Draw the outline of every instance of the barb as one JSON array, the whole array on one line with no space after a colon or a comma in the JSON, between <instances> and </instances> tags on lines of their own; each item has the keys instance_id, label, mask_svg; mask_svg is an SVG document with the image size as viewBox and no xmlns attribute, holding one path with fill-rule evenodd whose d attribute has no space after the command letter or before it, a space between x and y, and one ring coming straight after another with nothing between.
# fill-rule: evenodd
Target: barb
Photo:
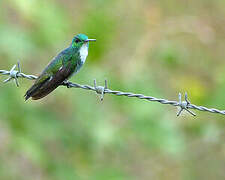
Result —
<instances>
[{"instance_id":1,"label":"barb","mask_svg":"<svg viewBox=\"0 0 225 180\"><path fill-rule=\"evenodd\" d=\"M12 80L14 80L16 84L17 87L19 87L18 78L25 78L31 80L37 79L37 76L31 75L27 75L21 72L21 67L19 61L16 66L15 64L11 69L10 71L4 70L0 70L0 74L4 75L8 75L9 77L5 80L2 82L6 83ZM17 67L18 69L18 71L14 69Z\"/></svg>"},{"instance_id":2,"label":"barb","mask_svg":"<svg viewBox=\"0 0 225 180\"><path fill-rule=\"evenodd\" d=\"M142 94L136 94L129 92L116 91L109 89L108 88L108 84L106 79L105 81L105 85L103 86L97 86L96 80L94 80L94 87L92 86L86 85L82 85L75 83L69 82L65 82L61 85L66 86L69 88L79 88L87 90L95 91L96 93L101 95L100 97L101 101L103 100L104 96L104 94L113 94L118 96L135 97L140 99L144 99L149 101L158 102L162 104L168 104L170 105L179 107L180 109L177 114L177 116L181 116L180 115L184 110L191 114L191 115L195 116L197 115L189 110L189 109L193 109L201 111L204 111L212 113L216 113L220 114L225 115L225 110L220 110L213 108L209 108L202 106L198 106L190 103L188 99L187 93L185 93L185 101L182 101L181 94L180 92L178 97L179 101L172 101L164 99L152 97L153 96L146 96ZM10 71L2 70L0 70L0 74L9 76L6 80L2 81L6 83L14 79L15 82L18 88L18 85L19 87L18 78L25 78L31 80L37 79L37 76L31 75L27 75L21 72L21 70L19 62L18 62L17 66L19 71L15 70L16 66L15 64Z\"/></svg>"},{"instance_id":3,"label":"barb","mask_svg":"<svg viewBox=\"0 0 225 180\"><path fill-rule=\"evenodd\" d=\"M187 105L190 105L190 102L187 97L187 92L185 92L185 101L182 101L182 97L180 92L179 95L179 103L180 109L178 113L177 114L178 117L184 109L185 110L189 113L194 116L196 116L196 114L192 112L189 110L188 111L189 106Z\"/></svg>"}]
</instances>

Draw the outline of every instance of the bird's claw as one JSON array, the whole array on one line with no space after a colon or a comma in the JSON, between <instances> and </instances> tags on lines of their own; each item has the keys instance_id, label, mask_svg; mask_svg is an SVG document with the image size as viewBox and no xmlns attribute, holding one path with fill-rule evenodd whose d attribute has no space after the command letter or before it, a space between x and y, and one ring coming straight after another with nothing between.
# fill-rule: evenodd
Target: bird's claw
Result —
<instances>
[{"instance_id":1,"label":"bird's claw","mask_svg":"<svg viewBox=\"0 0 225 180\"><path fill-rule=\"evenodd\" d=\"M66 88L70 88L70 83L67 79L67 81L64 81L63 80L62 85L68 87Z\"/></svg>"}]
</instances>

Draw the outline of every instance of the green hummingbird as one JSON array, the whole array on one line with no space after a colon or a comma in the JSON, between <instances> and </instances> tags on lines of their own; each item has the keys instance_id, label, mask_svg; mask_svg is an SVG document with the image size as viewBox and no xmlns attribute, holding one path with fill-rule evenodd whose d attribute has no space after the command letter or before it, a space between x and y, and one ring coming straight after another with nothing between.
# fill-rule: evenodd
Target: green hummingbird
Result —
<instances>
[{"instance_id":1,"label":"green hummingbird","mask_svg":"<svg viewBox=\"0 0 225 180\"><path fill-rule=\"evenodd\" d=\"M77 73L83 65L84 64L88 54L89 42L90 41L96 41L96 39L88 39L87 35L81 34L79 34L74 37L70 46L62 51L55 57L53 59L47 66L36 80L33 85L29 88L24 96L27 101L31 96L33 100L37 100L43 98L65 82L73 75Z\"/></svg>"}]
</instances>

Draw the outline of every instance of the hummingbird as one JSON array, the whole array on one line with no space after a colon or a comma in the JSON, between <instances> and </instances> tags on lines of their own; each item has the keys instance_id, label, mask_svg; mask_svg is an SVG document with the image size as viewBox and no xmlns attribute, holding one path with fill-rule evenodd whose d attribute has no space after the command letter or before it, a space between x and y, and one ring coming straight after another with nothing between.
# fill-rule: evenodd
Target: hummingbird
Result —
<instances>
[{"instance_id":1,"label":"hummingbird","mask_svg":"<svg viewBox=\"0 0 225 180\"><path fill-rule=\"evenodd\" d=\"M78 72L81 68L85 62L86 59L88 55L89 42L92 41L96 41L96 39L89 39L87 38L89 37L84 34L77 34L72 40L72 42L69 47L60 52L57 56L52 59L52 60L38 77L34 83L27 91L24 96L26 101L27 100L31 97L33 100L37 100L42 98L46 96L54 90L59 86L68 81L68 79Z\"/></svg>"}]
</instances>

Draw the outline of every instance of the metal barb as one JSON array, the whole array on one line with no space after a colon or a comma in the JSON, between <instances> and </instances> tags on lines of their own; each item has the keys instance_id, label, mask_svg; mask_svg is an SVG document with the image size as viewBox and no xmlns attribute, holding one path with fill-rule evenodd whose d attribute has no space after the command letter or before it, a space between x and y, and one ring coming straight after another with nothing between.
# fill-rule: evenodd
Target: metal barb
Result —
<instances>
[{"instance_id":1,"label":"metal barb","mask_svg":"<svg viewBox=\"0 0 225 180\"><path fill-rule=\"evenodd\" d=\"M17 87L19 87L18 77L18 73L20 73L20 67L18 62L18 66L19 71L15 70L17 66L17 65L14 65L9 72L9 78L8 78L2 82L6 83L13 79L14 79L15 82Z\"/></svg>"},{"instance_id":2,"label":"metal barb","mask_svg":"<svg viewBox=\"0 0 225 180\"><path fill-rule=\"evenodd\" d=\"M194 116L195 116L197 115L188 109L188 104L189 106L190 102L188 99L187 92L185 92L185 101L182 101L182 96L180 92L179 95L179 102L178 107L179 105L180 109L177 114L177 116L181 116L179 115L181 114L183 110L185 110L189 113Z\"/></svg>"},{"instance_id":3,"label":"metal barb","mask_svg":"<svg viewBox=\"0 0 225 180\"><path fill-rule=\"evenodd\" d=\"M19 73L23 72L21 70L20 62L18 60L17 65Z\"/></svg>"},{"instance_id":4,"label":"metal barb","mask_svg":"<svg viewBox=\"0 0 225 180\"><path fill-rule=\"evenodd\" d=\"M104 87L102 86L97 86L96 79L94 79L94 88L97 94L101 94L100 99L102 102L104 98L105 91L107 88L107 80L105 80L105 86Z\"/></svg>"}]
</instances>

